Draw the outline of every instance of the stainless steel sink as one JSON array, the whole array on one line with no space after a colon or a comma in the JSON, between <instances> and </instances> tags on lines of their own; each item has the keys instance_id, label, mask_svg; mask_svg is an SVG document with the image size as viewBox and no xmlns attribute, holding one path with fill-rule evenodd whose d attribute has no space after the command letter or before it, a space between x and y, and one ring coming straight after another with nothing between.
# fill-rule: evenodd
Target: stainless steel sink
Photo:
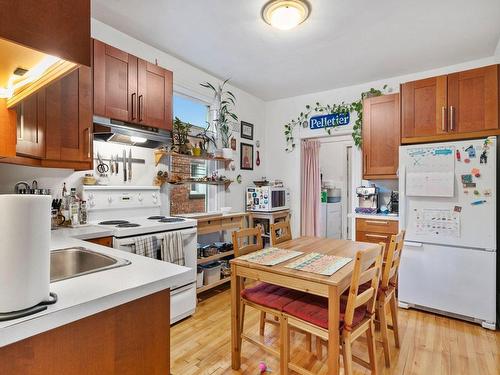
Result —
<instances>
[{"instance_id":1,"label":"stainless steel sink","mask_svg":"<svg viewBox=\"0 0 500 375\"><path fill-rule=\"evenodd\" d=\"M51 263L50 276L51 282L54 282L83 275L115 268L124 266L130 264L131 262L125 259L109 256L80 247L74 247L65 249L55 250L51 252Z\"/></svg>"}]
</instances>

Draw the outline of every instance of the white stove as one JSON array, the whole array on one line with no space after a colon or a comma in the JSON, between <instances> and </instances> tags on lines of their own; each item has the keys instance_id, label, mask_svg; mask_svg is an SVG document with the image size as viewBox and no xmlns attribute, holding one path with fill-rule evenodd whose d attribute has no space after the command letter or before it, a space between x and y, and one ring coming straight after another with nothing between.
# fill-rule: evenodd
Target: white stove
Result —
<instances>
[{"instance_id":1,"label":"white stove","mask_svg":"<svg viewBox=\"0 0 500 375\"><path fill-rule=\"evenodd\" d=\"M163 233L179 231L182 235L185 266L192 269L192 278L188 284L174 286L171 290L171 324L193 314L196 307L196 295L197 239L196 220L187 218L171 217L161 214L160 187L140 186L84 186L82 198L87 201L89 224L97 225L112 230L113 236L113 248L134 253L134 242L137 237L150 235L160 237Z\"/></svg>"}]
</instances>

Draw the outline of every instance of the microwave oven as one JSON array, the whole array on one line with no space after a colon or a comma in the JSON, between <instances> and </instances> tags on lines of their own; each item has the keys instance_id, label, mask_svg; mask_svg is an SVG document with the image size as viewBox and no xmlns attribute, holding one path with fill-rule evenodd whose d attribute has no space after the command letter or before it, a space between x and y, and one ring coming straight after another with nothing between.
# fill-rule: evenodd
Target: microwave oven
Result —
<instances>
[{"instance_id":1,"label":"microwave oven","mask_svg":"<svg viewBox=\"0 0 500 375\"><path fill-rule=\"evenodd\" d=\"M248 187L246 190L246 211L269 212L282 210L289 209L289 193L288 189L282 187L265 186L261 187Z\"/></svg>"}]
</instances>

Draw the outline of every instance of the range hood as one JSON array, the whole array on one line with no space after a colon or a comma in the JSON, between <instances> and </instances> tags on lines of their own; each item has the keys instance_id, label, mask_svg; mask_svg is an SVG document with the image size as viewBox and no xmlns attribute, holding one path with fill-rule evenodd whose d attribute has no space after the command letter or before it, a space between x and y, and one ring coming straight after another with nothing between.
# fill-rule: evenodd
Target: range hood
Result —
<instances>
[{"instance_id":1,"label":"range hood","mask_svg":"<svg viewBox=\"0 0 500 375\"><path fill-rule=\"evenodd\" d=\"M93 116L94 140L144 147L149 148L157 148L163 146L169 146L172 142L171 132L165 130L118 121L99 116Z\"/></svg>"}]
</instances>

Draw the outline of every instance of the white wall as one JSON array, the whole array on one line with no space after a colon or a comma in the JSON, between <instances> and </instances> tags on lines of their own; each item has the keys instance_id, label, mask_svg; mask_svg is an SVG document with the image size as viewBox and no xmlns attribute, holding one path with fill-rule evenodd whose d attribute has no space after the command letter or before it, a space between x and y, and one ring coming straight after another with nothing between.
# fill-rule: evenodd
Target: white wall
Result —
<instances>
[{"instance_id":1,"label":"white wall","mask_svg":"<svg viewBox=\"0 0 500 375\"><path fill-rule=\"evenodd\" d=\"M212 100L209 92L198 84L207 81L216 84L219 79L172 56L112 28L92 18L91 25L91 33L93 37L113 46L151 62L157 62L161 66L173 71L174 75L174 91L189 95L208 102ZM239 171L239 151L240 141L238 133L234 134L238 141L235 159L236 170L221 172L234 180L238 174L242 175L242 184L233 183L225 195L225 205L231 206L237 210L244 210L244 188L254 180L265 175L266 161L261 152L265 149L265 105L262 100L234 87L229 87L238 100L235 110L241 120L254 124L254 140L243 142L255 144L256 139L260 141L261 161L260 167L254 166L254 171ZM11 192L14 184L20 180L30 180L37 179L40 186L51 188L58 192L65 180L69 188L80 183L80 178L85 172L74 173L69 170L23 167L0 164L0 192ZM136 167L136 178L131 184L138 185L151 185L156 169L152 161L153 153L151 149L139 149L132 152L148 160L146 165ZM117 150L121 150L123 146L104 145L99 142L95 142L94 147L106 155ZM112 184L118 185L123 183L119 177L111 180ZM162 200L166 202L168 197L163 188Z\"/></svg>"},{"instance_id":2,"label":"white wall","mask_svg":"<svg viewBox=\"0 0 500 375\"><path fill-rule=\"evenodd\" d=\"M270 147L266 148L266 159L273 161L267 165L267 177L273 179L283 179L290 189L291 194L292 228L294 235L298 235L300 231L300 139L311 137L323 137L327 133L323 130L298 129L295 134L296 144L296 149L288 154L285 150L286 144L283 132L283 126L292 119L296 118L300 112L304 110L307 104L313 105L317 102L324 104L336 104L358 100L361 93L368 90L372 87L378 89L382 88L386 84L396 92L398 92L400 83L477 67L496 63L500 63L500 54L492 57L418 73L395 77L348 87L266 102L266 138ZM359 186L361 182L361 155L360 150L355 148L353 154L353 187ZM350 126L337 129L332 136L339 136L352 133L352 125L356 119L352 116ZM353 197L353 208L355 205L355 197Z\"/></svg>"}]
</instances>

